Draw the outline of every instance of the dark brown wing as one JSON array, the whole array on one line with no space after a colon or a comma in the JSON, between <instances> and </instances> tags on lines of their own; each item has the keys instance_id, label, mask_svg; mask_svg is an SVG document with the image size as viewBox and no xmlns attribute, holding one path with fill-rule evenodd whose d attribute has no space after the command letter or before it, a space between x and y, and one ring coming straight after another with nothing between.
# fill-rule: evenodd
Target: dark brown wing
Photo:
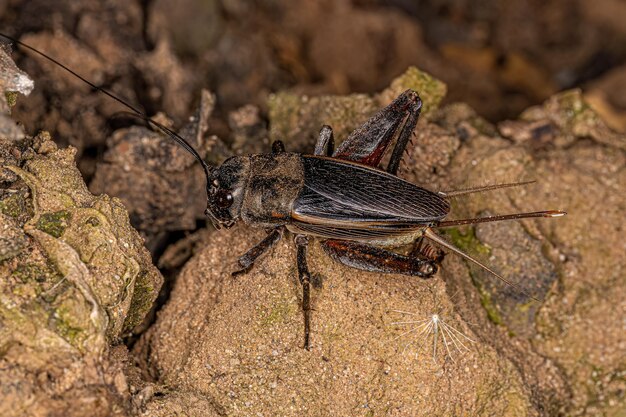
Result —
<instances>
[{"instance_id":1,"label":"dark brown wing","mask_svg":"<svg viewBox=\"0 0 626 417\"><path fill-rule=\"evenodd\" d=\"M313 156L302 156L305 175L304 185L292 208L292 217L296 226L313 234L337 238L352 239L366 235L370 238L382 237L401 233L421 227L443 219L449 212L449 203L440 196L385 172L364 165L332 158Z\"/></svg>"}]
</instances>

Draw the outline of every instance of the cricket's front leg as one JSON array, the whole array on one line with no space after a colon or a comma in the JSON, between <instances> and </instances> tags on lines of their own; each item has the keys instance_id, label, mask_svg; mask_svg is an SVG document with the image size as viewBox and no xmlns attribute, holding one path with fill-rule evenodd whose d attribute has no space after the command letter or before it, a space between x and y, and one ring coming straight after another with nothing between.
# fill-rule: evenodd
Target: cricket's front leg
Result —
<instances>
[{"instance_id":1,"label":"cricket's front leg","mask_svg":"<svg viewBox=\"0 0 626 417\"><path fill-rule=\"evenodd\" d=\"M276 244L282 237L284 230L284 226L279 226L271 231L263 240L249 250L237 260L240 269L232 273L233 276L247 273L253 266L256 260Z\"/></svg>"},{"instance_id":2,"label":"cricket's front leg","mask_svg":"<svg viewBox=\"0 0 626 417\"><path fill-rule=\"evenodd\" d=\"M406 256L370 245L347 241L330 239L322 242L322 247L331 258L347 266L354 268L371 272L394 273L413 276L417 276L424 279L432 277L439 270L439 261L425 256Z\"/></svg>"},{"instance_id":3,"label":"cricket's front leg","mask_svg":"<svg viewBox=\"0 0 626 417\"><path fill-rule=\"evenodd\" d=\"M308 237L305 235L296 235L294 239L297 249L297 263L299 279L302 286L303 294L302 303L302 307L304 315L304 348L310 351L310 322L311 312L310 291L311 277L309 272L306 258L308 246Z\"/></svg>"}]
</instances>

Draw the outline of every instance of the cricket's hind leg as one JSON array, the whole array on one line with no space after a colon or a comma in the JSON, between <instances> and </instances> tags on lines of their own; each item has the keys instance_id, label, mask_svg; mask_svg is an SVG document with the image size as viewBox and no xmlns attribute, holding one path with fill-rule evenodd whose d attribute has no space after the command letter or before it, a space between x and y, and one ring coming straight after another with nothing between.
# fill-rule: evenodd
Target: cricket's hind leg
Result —
<instances>
[{"instance_id":1,"label":"cricket's hind leg","mask_svg":"<svg viewBox=\"0 0 626 417\"><path fill-rule=\"evenodd\" d=\"M417 276L424 279L432 277L439 270L439 261L430 258L422 252L412 253L406 256L374 246L360 243L340 240L329 239L322 243L322 247L331 258L347 266L358 269L370 272L394 273L413 276Z\"/></svg>"},{"instance_id":2,"label":"cricket's hind leg","mask_svg":"<svg viewBox=\"0 0 626 417\"><path fill-rule=\"evenodd\" d=\"M318 139L315 146L314 155L323 156L332 156L334 149L334 136L333 131L331 127L327 125L323 125L319 133Z\"/></svg>"},{"instance_id":3,"label":"cricket's hind leg","mask_svg":"<svg viewBox=\"0 0 626 417\"><path fill-rule=\"evenodd\" d=\"M431 245L425 242L424 236L423 235L414 241L412 249L409 256L411 257L434 261L439 268L445 256L445 252L439 248Z\"/></svg>"},{"instance_id":4,"label":"cricket's hind leg","mask_svg":"<svg viewBox=\"0 0 626 417\"><path fill-rule=\"evenodd\" d=\"M396 175L407 145L410 141L410 139L417 124L421 109L422 104L420 98L416 97L416 101L411 103L406 111L406 118L403 126L399 134L387 167L387 171L392 174Z\"/></svg>"},{"instance_id":5,"label":"cricket's hind leg","mask_svg":"<svg viewBox=\"0 0 626 417\"><path fill-rule=\"evenodd\" d=\"M395 175L399 166L404 151L409 141L417 123L421 109L422 103L417 93L411 90L406 90L385 108L381 110L356 129L344 140L333 154L335 158L357 162L374 167L378 166L390 144L397 138L395 147L391 156L387 171Z\"/></svg>"},{"instance_id":6,"label":"cricket's hind leg","mask_svg":"<svg viewBox=\"0 0 626 417\"><path fill-rule=\"evenodd\" d=\"M284 227L280 226L269 232L266 238L250 249L238 259L239 270L233 272L232 275L235 276L247 273L251 269L258 258L270 249L282 238L284 231Z\"/></svg>"}]
</instances>

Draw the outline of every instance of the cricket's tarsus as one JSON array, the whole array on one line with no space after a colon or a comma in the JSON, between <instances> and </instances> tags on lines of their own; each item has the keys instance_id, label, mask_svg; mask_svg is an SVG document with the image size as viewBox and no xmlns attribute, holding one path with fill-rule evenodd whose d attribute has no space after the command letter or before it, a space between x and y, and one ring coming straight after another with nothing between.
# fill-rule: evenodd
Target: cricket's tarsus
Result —
<instances>
[{"instance_id":1,"label":"cricket's tarsus","mask_svg":"<svg viewBox=\"0 0 626 417\"><path fill-rule=\"evenodd\" d=\"M402 242L425 238L476 264L529 297L535 299L516 284L454 246L432 230L437 228L536 217L561 217L566 212L554 210L445 221L450 211L449 198L462 195L530 184L535 181L499 184L453 191L432 192L401 179L396 175L402 157L417 124L422 105L419 95L414 90L407 90L354 131L335 150L332 127L322 126L313 156L286 152L282 143L276 142L268 154L230 157L218 167L210 166L187 141L175 132L152 119L139 109L81 76L55 59L16 39L0 33L4 37L36 53L131 110L133 114L161 130L198 160L202 166L207 180L207 208L205 212L216 228L232 226L238 221L267 230L269 236L239 259L240 273L250 270L258 259L280 240L285 229L296 235L298 274L303 290L302 309L304 316L304 347L309 349L311 332L310 274L306 260L309 236L320 238L322 247L335 260L348 266L366 271L410 275L425 279L431 278L438 270L443 259L443 253L419 242L407 256L388 249ZM431 329L442 329L441 335L456 345L459 341L436 315L430 318ZM378 168L389 146L396 142L385 172Z\"/></svg>"}]
</instances>

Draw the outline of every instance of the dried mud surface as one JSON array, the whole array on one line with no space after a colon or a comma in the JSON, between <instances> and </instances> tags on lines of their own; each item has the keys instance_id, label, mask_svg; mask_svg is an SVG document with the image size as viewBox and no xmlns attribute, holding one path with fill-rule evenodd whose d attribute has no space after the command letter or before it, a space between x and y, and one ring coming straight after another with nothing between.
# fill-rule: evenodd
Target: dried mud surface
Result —
<instances>
[{"instance_id":1,"label":"dried mud surface","mask_svg":"<svg viewBox=\"0 0 626 417\"><path fill-rule=\"evenodd\" d=\"M474 229L450 231L447 235L455 244L484 258L544 302L534 303L515 290L449 255L438 278L427 282L401 276L358 273L330 261L316 245L312 247L309 265L323 283L314 292L313 352L302 351L302 314L299 308L300 290L296 280L295 249L287 238L248 275L230 278L237 256L263 237L241 226L231 231L203 237L205 244L182 270L169 302L137 348L154 377L179 390L205 394L216 412L231 415L382 415L555 415L559 414L596 415L622 412L625 341L621 320L604 321L605 317L623 313L624 264L618 224L625 204L619 190L624 185L624 137L610 132L577 91L569 91L526 111L521 120L492 127L466 106L457 105L427 112L416 133L415 146L403 165L403 177L442 190L506 180L538 179L537 185L455 200L454 217L565 207L569 213L565 218L509 224L480 225ZM433 362L431 339L417 349L423 338L394 323L408 318L392 310L407 311L422 319L436 313L475 340L468 352L441 352ZM351 96L302 101L288 111L310 115L330 105L346 106ZM269 121L282 132L291 131L294 137L284 136L287 142L300 136L300 124L290 117ZM412 84L411 71L395 84L429 91L429 84ZM603 221L586 216L599 201L604 201ZM369 114L371 104L359 95L352 100ZM377 103L387 92L369 99Z\"/></svg>"},{"instance_id":2,"label":"dried mud surface","mask_svg":"<svg viewBox=\"0 0 626 417\"><path fill-rule=\"evenodd\" d=\"M626 413L625 248L622 233L626 156L624 85L622 7L612 0L590 7L581 2L547 2L531 7L525 2L431 2L418 10L403 1L275 2L208 2L173 8L169 1L113 2L0 2L3 29L47 52L142 108L168 126L186 126L180 131L206 159L218 164L230 155L267 151L272 140L283 139L289 151L311 151L321 124L332 124L337 142L408 87L418 90L425 107L400 169L401 177L432 190L451 190L500 182L537 180L529 186L452 199L452 218L547 209L566 209L566 217L448 229L445 238L489 264L542 302L537 302L449 253L438 276L430 280L355 271L331 261L315 241L310 245L309 266L317 284L313 291L312 351L303 350L303 320L292 236L288 235L247 274L233 277L237 257L265 236L263 231L241 225L217 232L203 222L204 176L192 158L161 135L118 113L125 109L49 64L22 57L17 68L3 48L0 55L0 416L397 415L619 416ZM398 322L432 319L434 313L454 330L440 330L436 338ZM557 91L580 84L585 90Z\"/></svg>"}]
</instances>

